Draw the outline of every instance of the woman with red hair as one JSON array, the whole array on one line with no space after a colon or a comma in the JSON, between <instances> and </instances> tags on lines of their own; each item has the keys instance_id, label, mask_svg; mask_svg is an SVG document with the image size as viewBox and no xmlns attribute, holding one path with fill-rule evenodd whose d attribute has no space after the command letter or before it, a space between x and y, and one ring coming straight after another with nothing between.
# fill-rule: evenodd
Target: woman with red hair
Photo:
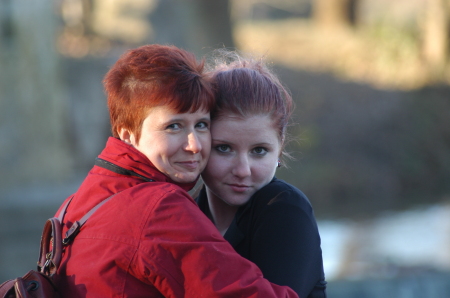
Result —
<instances>
[{"instance_id":1,"label":"woman with red hair","mask_svg":"<svg viewBox=\"0 0 450 298\"><path fill-rule=\"evenodd\" d=\"M255 265L239 256L200 210L187 192L194 186L208 159L211 147L210 132L210 110L215 103L210 83L203 73L203 63L199 63L192 54L172 46L148 45L127 52L120 58L105 76L104 83L107 95L113 136L108 141L93 167L78 190L71 198L64 219L63 235L96 205L109 198L89 219L69 245L65 247L61 263L56 275L58 288L62 297L298 297L291 289L269 283Z\"/></svg>"}]
</instances>

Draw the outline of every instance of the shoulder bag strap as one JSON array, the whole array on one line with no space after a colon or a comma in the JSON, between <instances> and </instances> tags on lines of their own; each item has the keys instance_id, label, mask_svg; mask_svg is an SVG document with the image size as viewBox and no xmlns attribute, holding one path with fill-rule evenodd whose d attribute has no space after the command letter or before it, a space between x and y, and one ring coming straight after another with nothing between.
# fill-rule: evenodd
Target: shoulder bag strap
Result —
<instances>
[{"instance_id":1,"label":"shoulder bag strap","mask_svg":"<svg viewBox=\"0 0 450 298\"><path fill-rule=\"evenodd\" d=\"M94 212L115 195L115 194L99 203L86 214L78 221L76 221L66 233L65 237L62 241L63 244L66 245L73 239L87 220ZM140 178L148 182L154 182L155 180L146 177L135 172L131 170L126 169L112 163L100 158L96 158L95 165L109 170L122 175L133 176ZM58 217L61 223L62 223L66 210L71 201L73 197L64 205Z\"/></svg>"},{"instance_id":2,"label":"shoulder bag strap","mask_svg":"<svg viewBox=\"0 0 450 298\"><path fill-rule=\"evenodd\" d=\"M68 206L73 198L73 195L63 206L57 217L53 217L48 219L45 223L41 238L40 244L40 248L39 259L37 263L38 267L38 271L45 274L50 276L55 273L60 263L62 252L62 221L65 214Z\"/></svg>"},{"instance_id":3,"label":"shoulder bag strap","mask_svg":"<svg viewBox=\"0 0 450 298\"><path fill-rule=\"evenodd\" d=\"M70 198L64 205L57 217L49 218L46 222L42 233L40 249L40 254L38 262L38 271L47 275L47 276L51 276L56 273L60 263L62 255L63 247L69 244L69 242L73 239L90 216L99 208L116 194L113 195L100 202L79 220L74 223L71 228L67 231L64 239L62 239L62 221L68 206L73 198Z\"/></svg>"},{"instance_id":4,"label":"shoulder bag strap","mask_svg":"<svg viewBox=\"0 0 450 298\"><path fill-rule=\"evenodd\" d=\"M63 219L68 207L72 200L73 196L64 204L57 217L49 218L45 224L41 239L40 252L40 257L38 261L38 271L48 276L55 274L59 266L61 259L63 247L69 244L75 237L92 214L104 204L117 194L117 192L99 203L94 207L79 220L75 222L65 234L65 238L61 240L62 226ZM133 171L125 169L103 159L97 158L95 164L96 165L122 175L133 176L140 178L148 182L154 182L155 180L148 178Z\"/></svg>"},{"instance_id":5,"label":"shoulder bag strap","mask_svg":"<svg viewBox=\"0 0 450 298\"><path fill-rule=\"evenodd\" d=\"M66 232L65 237L62 241L62 244L65 245L69 244L72 239L76 236L81 228L92 214L98 209L105 203L118 193L116 193L105 199L99 203L94 207L79 220L74 222L70 229Z\"/></svg>"},{"instance_id":6,"label":"shoulder bag strap","mask_svg":"<svg viewBox=\"0 0 450 298\"><path fill-rule=\"evenodd\" d=\"M63 221L63 219L67 209L73 198L73 195L64 205L61 210L57 217L60 222L62 223Z\"/></svg>"}]
</instances>

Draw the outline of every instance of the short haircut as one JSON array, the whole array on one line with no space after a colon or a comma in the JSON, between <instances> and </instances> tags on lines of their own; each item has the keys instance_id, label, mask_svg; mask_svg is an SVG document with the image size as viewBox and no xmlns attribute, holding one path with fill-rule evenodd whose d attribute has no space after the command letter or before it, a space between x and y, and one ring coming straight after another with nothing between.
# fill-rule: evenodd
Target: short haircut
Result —
<instances>
[{"instance_id":1,"label":"short haircut","mask_svg":"<svg viewBox=\"0 0 450 298\"><path fill-rule=\"evenodd\" d=\"M147 116L151 108L163 105L168 107L179 113L194 112L201 110L210 111L215 103L210 80L203 74L204 60L198 61L194 54L173 46L155 45L142 46L128 51L123 54L107 73L103 82L107 97L112 133L114 137L119 137L119 130L124 127L134 133L138 143L140 136L143 122Z\"/></svg>"}]
</instances>

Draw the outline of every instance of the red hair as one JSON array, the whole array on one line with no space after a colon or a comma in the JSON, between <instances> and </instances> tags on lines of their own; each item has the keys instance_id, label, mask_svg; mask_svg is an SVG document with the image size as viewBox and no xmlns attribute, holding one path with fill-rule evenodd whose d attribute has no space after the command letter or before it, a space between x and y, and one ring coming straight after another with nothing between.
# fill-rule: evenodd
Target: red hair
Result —
<instances>
[{"instance_id":1,"label":"red hair","mask_svg":"<svg viewBox=\"0 0 450 298\"><path fill-rule=\"evenodd\" d=\"M215 102L210 82L203 74L204 61L197 61L195 55L174 46L155 45L142 46L125 52L106 74L103 82L107 97L112 132L114 137L119 137L119 130L124 127L134 133L138 142L140 137L142 124L151 108L164 105L179 113L194 112L201 110L210 111Z\"/></svg>"}]
</instances>

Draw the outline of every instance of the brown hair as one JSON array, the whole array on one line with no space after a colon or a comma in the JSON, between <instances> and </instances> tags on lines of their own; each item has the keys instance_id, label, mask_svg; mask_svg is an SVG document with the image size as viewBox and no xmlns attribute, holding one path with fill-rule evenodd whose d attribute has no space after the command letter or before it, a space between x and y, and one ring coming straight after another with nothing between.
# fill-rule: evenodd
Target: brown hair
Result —
<instances>
[{"instance_id":1,"label":"brown hair","mask_svg":"<svg viewBox=\"0 0 450 298\"><path fill-rule=\"evenodd\" d=\"M107 96L110 115L111 128L114 137L118 137L119 128L125 128L135 133L137 143L139 140L143 121L151 108L161 105L165 105L179 113L194 112L201 109L209 112L215 103L210 81L203 75L204 61L197 61L195 55L174 46L154 45L143 46L125 52L113 66L106 75L103 82Z\"/></svg>"},{"instance_id":2,"label":"brown hair","mask_svg":"<svg viewBox=\"0 0 450 298\"><path fill-rule=\"evenodd\" d=\"M243 58L236 52L224 52L222 49L219 53L219 59L216 58L214 69L210 73L215 88L216 106L211 112L212 119L219 118L229 113L234 114L243 118L256 115L269 115L273 121L274 128L278 131L279 138L283 148L285 143L288 123L293 110L293 101L290 93L287 88L283 86L279 80L268 68L262 58L257 59L253 58Z\"/></svg>"}]
</instances>

